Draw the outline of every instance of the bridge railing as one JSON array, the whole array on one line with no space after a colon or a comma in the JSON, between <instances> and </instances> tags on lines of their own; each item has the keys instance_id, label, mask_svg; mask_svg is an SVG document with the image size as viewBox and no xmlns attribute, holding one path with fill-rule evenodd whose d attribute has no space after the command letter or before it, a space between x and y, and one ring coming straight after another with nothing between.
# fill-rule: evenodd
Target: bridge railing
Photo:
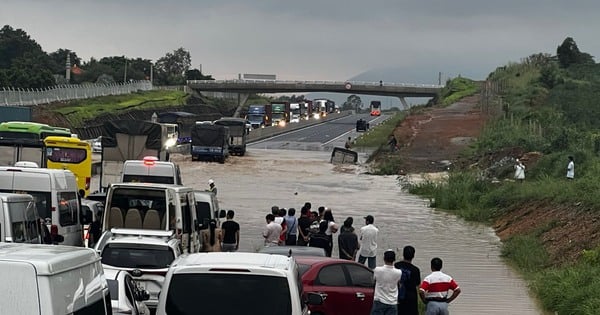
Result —
<instances>
[{"instance_id":1,"label":"bridge railing","mask_svg":"<svg viewBox=\"0 0 600 315\"><path fill-rule=\"evenodd\" d=\"M349 81L309 81L287 80L247 80L234 79L230 80L188 80L186 84L212 84L216 85L221 84L261 84L270 85L285 84L308 85L312 84L319 85L330 85L343 86L349 83L352 85L365 86L388 86L401 87L434 88L444 88L440 85L424 84L410 84L406 83L384 82Z\"/></svg>"},{"instance_id":2,"label":"bridge railing","mask_svg":"<svg viewBox=\"0 0 600 315\"><path fill-rule=\"evenodd\" d=\"M152 90L153 87L150 81L135 81L130 83L120 84L92 84L70 85L59 85L42 89L28 89L6 88L0 88L0 106L33 106L37 105L78 99L91 98L101 96L127 94L141 90L145 91Z\"/></svg>"}]
</instances>

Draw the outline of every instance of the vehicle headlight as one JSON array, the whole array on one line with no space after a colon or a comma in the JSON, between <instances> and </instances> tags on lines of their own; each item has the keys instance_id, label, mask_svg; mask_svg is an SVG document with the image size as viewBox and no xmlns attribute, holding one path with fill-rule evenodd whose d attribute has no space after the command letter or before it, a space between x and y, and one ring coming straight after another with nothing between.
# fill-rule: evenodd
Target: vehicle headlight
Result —
<instances>
[{"instance_id":1,"label":"vehicle headlight","mask_svg":"<svg viewBox=\"0 0 600 315\"><path fill-rule=\"evenodd\" d=\"M177 141L177 139L171 138L166 141L165 146L168 148L176 145Z\"/></svg>"}]
</instances>

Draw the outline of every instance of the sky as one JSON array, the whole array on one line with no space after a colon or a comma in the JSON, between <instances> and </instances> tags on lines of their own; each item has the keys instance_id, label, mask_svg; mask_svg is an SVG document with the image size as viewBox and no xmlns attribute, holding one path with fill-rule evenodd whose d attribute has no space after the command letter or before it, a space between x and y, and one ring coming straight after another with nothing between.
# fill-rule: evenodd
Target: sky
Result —
<instances>
[{"instance_id":1,"label":"sky","mask_svg":"<svg viewBox=\"0 0 600 315\"><path fill-rule=\"evenodd\" d=\"M113 56L156 60L181 46L191 53L193 68L198 68L217 79L235 79L241 73L275 74L280 80L329 80L342 81L353 79L406 83L437 84L440 72L443 79L460 75L478 80L483 79L497 67L540 52L553 54L566 37L573 37L580 50L600 57L600 43L597 39L597 32L600 28L600 1L584 0L559 1L553 0L426 0L416 1L394 0L261 0L3 0L0 9L0 24L23 29L49 53L61 48L73 50L84 60Z\"/></svg>"}]
</instances>

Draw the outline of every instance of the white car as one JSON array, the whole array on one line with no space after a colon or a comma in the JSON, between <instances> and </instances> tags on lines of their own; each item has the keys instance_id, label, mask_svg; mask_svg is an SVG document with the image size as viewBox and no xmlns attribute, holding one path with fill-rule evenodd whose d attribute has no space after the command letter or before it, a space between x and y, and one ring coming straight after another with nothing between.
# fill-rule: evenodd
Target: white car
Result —
<instances>
[{"instance_id":1,"label":"white car","mask_svg":"<svg viewBox=\"0 0 600 315\"><path fill-rule=\"evenodd\" d=\"M105 269L104 273L107 280L111 298L112 314L114 315L121 314L144 315L150 315L150 311L144 302L149 298L148 292L140 289L137 284L133 279L130 273L126 271L113 269Z\"/></svg>"},{"instance_id":2,"label":"white car","mask_svg":"<svg viewBox=\"0 0 600 315\"><path fill-rule=\"evenodd\" d=\"M140 289L145 290L150 294L146 304L150 309L156 308L166 273L174 260L181 255L180 242L171 231L114 228L103 234L102 239L107 241L101 241L97 244L95 249L100 253L103 270L124 270L130 273Z\"/></svg>"}]
</instances>

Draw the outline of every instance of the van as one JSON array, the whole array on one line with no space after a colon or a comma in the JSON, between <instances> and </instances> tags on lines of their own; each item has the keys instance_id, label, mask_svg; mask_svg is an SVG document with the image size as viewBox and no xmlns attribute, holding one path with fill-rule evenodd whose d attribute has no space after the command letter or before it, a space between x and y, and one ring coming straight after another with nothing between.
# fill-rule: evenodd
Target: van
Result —
<instances>
[{"instance_id":1,"label":"van","mask_svg":"<svg viewBox=\"0 0 600 315\"><path fill-rule=\"evenodd\" d=\"M73 173L67 170L36 168L6 167L0 167L0 192L19 193L24 193L32 195L40 218L44 220L49 229L52 233L56 232L64 238L61 245L83 246L83 225L92 222L83 222L86 218L80 218L80 205L77 182Z\"/></svg>"},{"instance_id":2,"label":"van","mask_svg":"<svg viewBox=\"0 0 600 315\"><path fill-rule=\"evenodd\" d=\"M200 242L198 226L198 220L196 216L194 192L192 188L178 185L173 185L149 183L117 183L110 186L106 194L105 213L103 217L102 231L109 231L113 228L119 228L153 230L174 231L176 236L180 239L182 248L184 253L191 253L200 251ZM102 246L106 235L111 233L104 233L98 243Z\"/></svg>"},{"instance_id":3,"label":"van","mask_svg":"<svg viewBox=\"0 0 600 315\"><path fill-rule=\"evenodd\" d=\"M150 156L145 158L142 160L126 160L123 165L121 182L141 182L152 183L171 184L182 185L180 170L179 166L172 162L158 161L158 158Z\"/></svg>"},{"instance_id":4,"label":"van","mask_svg":"<svg viewBox=\"0 0 600 315\"><path fill-rule=\"evenodd\" d=\"M107 282L103 272L99 257L92 249L80 248L59 245L54 246L31 244L0 243L0 277L6 285L0 286L0 309L3 314L51 315L56 314L93 315L101 315L111 314L111 304Z\"/></svg>"},{"instance_id":5,"label":"van","mask_svg":"<svg viewBox=\"0 0 600 315\"><path fill-rule=\"evenodd\" d=\"M156 315L173 314L195 314L199 312L209 314L283 314L300 315L309 314L308 304L322 304L322 296L315 294L310 294L305 297L303 293L301 278L294 258L281 255L275 255L255 253L229 252L198 253L179 257L172 265L167 273L159 299Z\"/></svg>"},{"instance_id":6,"label":"van","mask_svg":"<svg viewBox=\"0 0 600 315\"><path fill-rule=\"evenodd\" d=\"M220 210L218 200L214 193L207 191L199 191L194 191L196 216L197 216L200 230L207 229L209 228L209 222L214 219L217 223L217 226L221 227L220 220L221 218L225 218L226 214L225 210Z\"/></svg>"},{"instance_id":7,"label":"van","mask_svg":"<svg viewBox=\"0 0 600 315\"><path fill-rule=\"evenodd\" d=\"M0 193L0 242L29 243L41 243L42 239L40 235L39 217L35 207L34 198L30 195L24 194Z\"/></svg>"}]
</instances>

